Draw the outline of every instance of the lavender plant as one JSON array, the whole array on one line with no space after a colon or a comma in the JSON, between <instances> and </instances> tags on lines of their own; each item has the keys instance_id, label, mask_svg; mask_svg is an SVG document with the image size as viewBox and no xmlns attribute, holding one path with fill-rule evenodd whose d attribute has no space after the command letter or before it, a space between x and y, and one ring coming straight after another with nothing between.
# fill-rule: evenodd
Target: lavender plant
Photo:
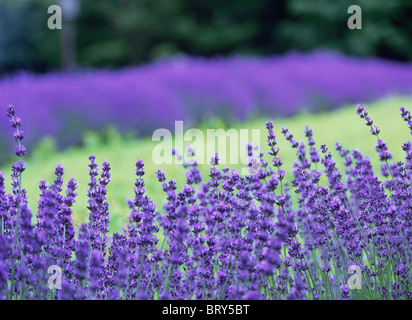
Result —
<instances>
[{"instance_id":1,"label":"lavender plant","mask_svg":"<svg viewBox=\"0 0 412 320\"><path fill-rule=\"evenodd\" d=\"M72 206L75 201L77 184L73 178L68 181L64 192L64 167L57 165L54 182L41 181L37 215L33 219L22 184L25 167L22 125L12 105L6 110L14 131L17 161L12 165L12 194L6 194L4 173L0 173L0 299L290 299L412 299L412 207L411 203L412 157L412 142L406 142L403 146L406 161L390 162L392 157L366 109L357 105L356 111L377 138L376 150L382 163L380 177L372 169L370 159L357 150L344 149L338 142L335 146L345 166L344 172L340 171L328 147L324 145L317 147L312 129L305 127L307 142L294 140L291 131L282 127L282 131L298 158L293 167L293 180L286 182L272 121L266 123L270 162L266 161L262 149L259 155L259 167L246 177L234 170L219 167L219 154L212 154L209 179L204 180L194 159L184 162L187 180L182 189L160 169L155 172L165 194L163 209L157 208L146 192L144 162L138 158L136 166L135 198L127 200L130 210L129 220L120 233L109 234L108 222L110 218L106 187L110 181L110 164L104 160L100 172L94 156L90 156L88 202L89 222L82 224L76 234L72 220ZM49 266L57 266L61 271L57 286L50 287ZM412 117L409 111L401 107L401 116L412 130ZM194 156L196 151L189 145L187 154ZM353 270L360 270L357 275L352 274ZM174 156L181 157L174 149ZM253 146L247 145L249 153Z\"/></svg>"}]
</instances>

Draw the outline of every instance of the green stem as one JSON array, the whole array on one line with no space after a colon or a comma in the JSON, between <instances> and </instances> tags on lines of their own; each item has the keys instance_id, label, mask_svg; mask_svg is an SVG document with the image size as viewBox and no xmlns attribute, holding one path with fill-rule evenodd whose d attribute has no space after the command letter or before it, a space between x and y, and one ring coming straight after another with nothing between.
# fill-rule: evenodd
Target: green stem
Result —
<instances>
[{"instance_id":1,"label":"green stem","mask_svg":"<svg viewBox=\"0 0 412 320\"><path fill-rule=\"evenodd\" d=\"M236 255L234 262L232 264L228 275L223 286L222 287L218 297L218 300L220 300L226 286L230 276L231 276L232 271L235 264L237 260L237 256ZM230 261L229 262L230 264Z\"/></svg>"},{"instance_id":2,"label":"green stem","mask_svg":"<svg viewBox=\"0 0 412 320\"><path fill-rule=\"evenodd\" d=\"M136 299L139 291L140 285L140 284L142 276L143 264L144 256L145 258L146 244L143 248L143 252L142 252L140 264L139 275L138 281L136 289Z\"/></svg>"}]
</instances>

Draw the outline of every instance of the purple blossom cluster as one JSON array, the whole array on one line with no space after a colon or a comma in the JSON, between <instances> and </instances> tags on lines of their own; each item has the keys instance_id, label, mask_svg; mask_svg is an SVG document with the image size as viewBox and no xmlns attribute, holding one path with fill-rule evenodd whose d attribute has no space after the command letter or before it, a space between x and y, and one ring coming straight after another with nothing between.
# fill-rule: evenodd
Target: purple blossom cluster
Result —
<instances>
[{"instance_id":1,"label":"purple blossom cluster","mask_svg":"<svg viewBox=\"0 0 412 320\"><path fill-rule=\"evenodd\" d=\"M53 136L61 148L81 141L83 131L98 130L114 125L118 130L136 132L142 135L150 135L157 128L174 129L174 120L183 120L192 127L211 117L219 117L231 121L248 118L252 115L289 116L304 110L312 112L333 109L348 103L367 102L391 94L410 94L412 90L412 65L372 59L356 59L330 53L317 52L308 55L294 53L279 57L257 58L236 57L224 59L209 59L177 57L143 66L114 71L85 71L71 74L61 73L42 75L19 74L0 80L0 105L16 104L20 106L20 113L30 134L25 141L29 147L46 135ZM8 137L7 124L0 118L0 137ZM2 138L2 142L7 143L8 139Z\"/></svg>"},{"instance_id":2,"label":"purple blossom cluster","mask_svg":"<svg viewBox=\"0 0 412 320\"><path fill-rule=\"evenodd\" d=\"M248 299L407 299L412 300L412 195L411 191L412 169L412 142L406 142L402 147L405 152L405 162L390 162L391 156L366 108L356 105L356 111L377 138L376 150L382 162L380 177L372 170L370 159L357 150L344 149L338 142L335 146L346 169L341 173L327 145L317 146L312 128L305 127L306 142L294 140L293 135L287 128L282 128L282 133L296 152L297 159L293 167L293 180L286 182L272 121L266 123L270 162L265 160L264 151L260 151L258 169L250 175L242 176L235 170L219 167L219 154L212 154L209 179L204 180L195 161L185 162L187 182L181 189L160 169L155 172L164 193L163 209L159 210L146 192L144 163L140 159L136 162L134 198L127 200L130 211L128 222L120 233L109 234L109 207L106 196L111 176L109 162L103 161L100 171L94 156L90 156L88 200L89 221L75 230L72 219L72 206L75 201L77 184L73 178L64 184L64 168L59 164L55 170L55 180L49 184L41 180L37 214L34 220L27 204L26 190L22 188L22 175L25 169L21 121L15 114L14 107L10 105L7 114L15 131L17 161L12 166L12 194L6 194L4 173L0 173L0 299ZM412 130L412 115L402 107L401 116ZM50 267L61 271L53 279L58 285L50 287ZM189 154L195 156L195 150L189 146ZM357 270L361 273L353 274L348 270Z\"/></svg>"}]
</instances>

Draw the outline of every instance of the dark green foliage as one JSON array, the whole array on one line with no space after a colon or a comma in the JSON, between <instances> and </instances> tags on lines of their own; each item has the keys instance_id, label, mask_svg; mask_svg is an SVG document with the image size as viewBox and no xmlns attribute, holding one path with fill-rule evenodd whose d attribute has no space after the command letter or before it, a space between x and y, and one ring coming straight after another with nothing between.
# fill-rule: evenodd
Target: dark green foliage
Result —
<instances>
[{"instance_id":1,"label":"dark green foliage","mask_svg":"<svg viewBox=\"0 0 412 320\"><path fill-rule=\"evenodd\" d=\"M311 51L320 47L327 48L358 56L375 56L405 61L412 59L412 43L409 39L412 32L412 3L407 0L379 1L371 0L343 0L339 1L319 0L276 0L228 0L224 1L212 0L90 0L81 2L81 12L77 25L77 53L79 65L83 67L116 67L147 62L177 53L206 57L237 54L250 55L270 55L282 53L292 50ZM25 69L41 72L59 67L60 41L60 30L48 30L47 25L47 7L58 2L49 0L3 0L0 4L0 74ZM362 8L363 30L351 30L347 28L348 6L356 4Z\"/></svg>"},{"instance_id":2,"label":"dark green foliage","mask_svg":"<svg viewBox=\"0 0 412 320\"><path fill-rule=\"evenodd\" d=\"M303 51L309 51L321 47L335 49L344 53L360 56L377 56L385 58L400 60L412 60L412 43L409 38L412 33L412 22L410 18L412 14L412 2L405 0L384 1L368 0L343 0L339 1L317 0L310 1L304 0L289 0L287 7L288 18L281 23L275 35L287 41L288 47ZM352 15L347 13L348 7L352 5L358 5L362 10L362 30L350 30L347 26L347 20Z\"/></svg>"},{"instance_id":3,"label":"dark green foliage","mask_svg":"<svg viewBox=\"0 0 412 320\"><path fill-rule=\"evenodd\" d=\"M39 71L44 71L58 67L59 57L59 41L58 34L50 31L47 27L47 21L48 17L47 12L49 1L19 0L2 0L0 3L0 73L18 71L16 70L25 69Z\"/></svg>"}]
</instances>

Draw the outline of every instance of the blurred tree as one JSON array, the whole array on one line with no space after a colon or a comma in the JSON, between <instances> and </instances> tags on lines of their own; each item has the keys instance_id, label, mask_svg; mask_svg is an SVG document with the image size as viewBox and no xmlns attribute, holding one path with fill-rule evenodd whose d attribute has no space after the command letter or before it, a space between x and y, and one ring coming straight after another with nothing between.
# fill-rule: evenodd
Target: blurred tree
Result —
<instances>
[{"instance_id":1,"label":"blurred tree","mask_svg":"<svg viewBox=\"0 0 412 320\"><path fill-rule=\"evenodd\" d=\"M288 18L281 22L278 28L273 31L273 39L281 39L287 43L287 47L303 51L309 51L321 47L338 50L347 54L362 56L377 56L385 58L400 60L412 60L412 43L411 39L412 33L412 2L408 0L379 1L373 0L342 0L338 1L320 0L289 0L287 8ZM363 28L359 30L350 30L347 26L347 21L350 16L347 12L349 5L358 5L362 10L362 18Z\"/></svg>"},{"instance_id":2,"label":"blurred tree","mask_svg":"<svg viewBox=\"0 0 412 320\"><path fill-rule=\"evenodd\" d=\"M64 25L60 33L61 43L61 65L62 69L70 71L76 69L77 65L77 61L76 54L77 52L76 47L77 43L76 38L77 33L76 30L76 20L79 14L80 4L79 0L59 0L58 4L61 8Z\"/></svg>"},{"instance_id":3,"label":"blurred tree","mask_svg":"<svg viewBox=\"0 0 412 320\"><path fill-rule=\"evenodd\" d=\"M370 55L399 60L412 60L412 42L410 38L412 31L412 2L408 0L379 1L373 0L342 0L338 1L322 0L258 0L207 0L83 0L81 4L80 16L77 25L77 51L78 63L84 67L117 67L146 62L176 53L205 56L240 54L255 55L271 55L291 50L310 51L321 47L337 50L351 55L366 56ZM61 31L47 29L47 7L58 0L0 0L0 74L21 69L28 69L36 71L46 71L59 67L59 39ZM351 30L347 27L348 7L354 4L360 5L363 15L363 30Z\"/></svg>"},{"instance_id":4,"label":"blurred tree","mask_svg":"<svg viewBox=\"0 0 412 320\"><path fill-rule=\"evenodd\" d=\"M100 0L83 2L82 13L78 27L86 32L79 33L79 60L85 64L113 66L120 66L130 64L136 64L165 54L169 54L179 51L172 36L173 25L179 17L178 1L146 0L113 0L101 1Z\"/></svg>"},{"instance_id":5,"label":"blurred tree","mask_svg":"<svg viewBox=\"0 0 412 320\"><path fill-rule=\"evenodd\" d=\"M80 60L87 64L116 66L134 63L138 63L180 52L192 55L211 56L238 53L250 54L276 52L272 45L271 32L279 21L284 16L285 8L284 2L277 1L229 0L223 2L215 0L206 1L194 0L108 0L104 1L91 1L83 2L83 12L79 27L87 32L80 33Z\"/></svg>"},{"instance_id":6,"label":"blurred tree","mask_svg":"<svg viewBox=\"0 0 412 320\"><path fill-rule=\"evenodd\" d=\"M58 40L58 34L47 28L47 21L48 17L47 13L48 1L38 0L2 0L0 3L0 73L11 72L23 69L39 71L45 71L58 66L58 55L59 51Z\"/></svg>"}]
</instances>

